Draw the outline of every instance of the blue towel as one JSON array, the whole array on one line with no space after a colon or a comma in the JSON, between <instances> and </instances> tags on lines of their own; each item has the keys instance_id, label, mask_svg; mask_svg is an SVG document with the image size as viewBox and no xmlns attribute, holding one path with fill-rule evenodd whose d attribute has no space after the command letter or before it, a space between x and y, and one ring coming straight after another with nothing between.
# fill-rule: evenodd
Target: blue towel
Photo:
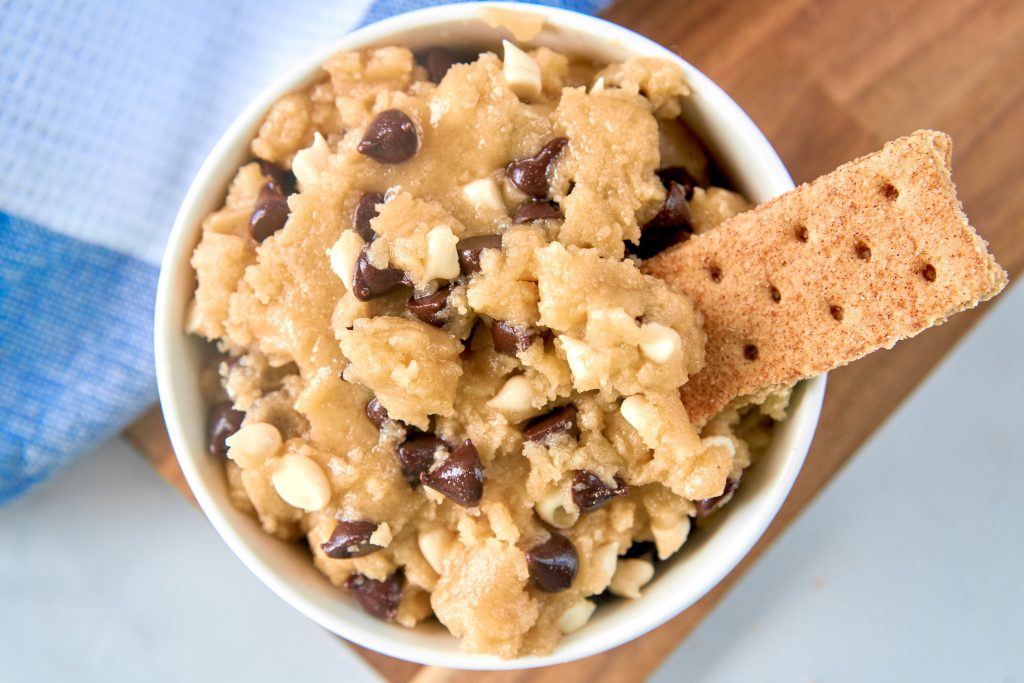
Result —
<instances>
[{"instance_id":1,"label":"blue towel","mask_svg":"<svg viewBox=\"0 0 1024 683\"><path fill-rule=\"evenodd\" d=\"M152 347L152 319L159 260L171 224L190 181L218 137L251 98L292 65L356 26L415 8L444 3L434 0L300 0L292 1L110 0L88 3L71 0L5 0L0 5L0 504L12 499L111 436L156 399ZM605 4L605 0L545 0L538 3L591 12Z\"/></svg>"}]
</instances>

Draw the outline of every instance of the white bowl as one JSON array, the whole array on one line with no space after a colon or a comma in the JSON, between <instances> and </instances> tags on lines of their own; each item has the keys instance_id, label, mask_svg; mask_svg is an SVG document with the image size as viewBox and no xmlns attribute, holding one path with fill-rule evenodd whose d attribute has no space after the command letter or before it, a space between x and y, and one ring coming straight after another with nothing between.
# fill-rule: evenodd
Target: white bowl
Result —
<instances>
[{"instance_id":1,"label":"white bowl","mask_svg":"<svg viewBox=\"0 0 1024 683\"><path fill-rule=\"evenodd\" d=\"M748 197L759 203L793 188L792 180L768 141L737 104L703 74L669 50L629 30L600 19L570 11L507 3L469 3L436 7L393 17L349 34L326 50L313 56L268 89L242 112L210 153L185 198L170 235L161 271L156 305L155 350L160 399L171 440L184 474L199 504L233 552L275 593L325 628L360 645L394 657L444 667L470 669L513 669L550 665L592 655L636 638L678 614L704 595L736 565L760 537L786 498L810 446L824 394L825 377L804 382L794 393L789 418L778 426L770 451L749 470L733 502L672 559L662 564L656 577L639 600L607 603L582 630L564 638L551 655L507 660L461 652L455 639L435 623L410 630L374 619L313 567L308 551L295 544L285 544L263 533L254 519L236 510L228 500L222 462L206 453L206 409L198 387L204 344L184 332L185 311L196 283L188 258L199 239L201 218L221 205L228 182L249 156L248 145L266 111L279 96L312 83L319 65L333 52L387 44L404 45L416 49L436 45L498 46L509 32L486 24L481 15L496 8L545 17L544 29L527 45L545 46L602 61L617 61L632 55L660 57L680 64L692 89L683 115L713 152L718 163Z\"/></svg>"}]
</instances>

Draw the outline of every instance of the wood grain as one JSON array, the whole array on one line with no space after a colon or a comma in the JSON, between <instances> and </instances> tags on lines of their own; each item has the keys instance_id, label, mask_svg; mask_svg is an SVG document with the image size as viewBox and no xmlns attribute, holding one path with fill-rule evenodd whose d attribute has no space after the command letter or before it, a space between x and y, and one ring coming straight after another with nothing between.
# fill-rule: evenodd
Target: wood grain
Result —
<instances>
[{"instance_id":1,"label":"wood grain","mask_svg":"<svg viewBox=\"0 0 1024 683\"><path fill-rule=\"evenodd\" d=\"M797 182L809 180L852 158L879 148L884 141L923 127L942 129L952 135L954 176L969 217L1013 279L1024 267L1024 137L1024 4L1016 0L962 0L936 3L925 0L732 0L620 0L604 16L669 46L723 86L765 131ZM652 633L609 652L570 664L524 672L458 672L418 666L359 650L387 680L560 683L579 680L609 682L645 679L701 620L967 330L985 313L983 306L890 351L878 353L831 374L819 430L805 466L786 504L761 541L733 573L696 605ZM156 407L126 432L164 476L187 494Z\"/></svg>"}]
</instances>

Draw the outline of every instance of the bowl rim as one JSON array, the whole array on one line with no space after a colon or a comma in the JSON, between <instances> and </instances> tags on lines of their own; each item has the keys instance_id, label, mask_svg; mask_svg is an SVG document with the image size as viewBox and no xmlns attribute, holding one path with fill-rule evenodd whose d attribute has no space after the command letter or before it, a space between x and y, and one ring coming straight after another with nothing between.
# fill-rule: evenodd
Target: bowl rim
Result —
<instances>
[{"instance_id":1,"label":"bowl rim","mask_svg":"<svg viewBox=\"0 0 1024 683\"><path fill-rule=\"evenodd\" d=\"M190 451L179 405L189 397L182 395L172 357L182 331L181 311L175 308L177 273L183 260L187 262L194 248L199 216L197 205L202 203L225 158L251 139L251 131L276 99L308 83L326 58L337 51L384 43L390 36L414 28L480 19L481 10L495 9L542 15L546 22L587 34L598 40L618 41L631 51L658 54L682 66L691 88L715 99L715 106L726 110L737 138L753 144L769 167L781 192L794 186L792 180L771 144L748 116L717 84L672 51L626 28L595 16L560 8L507 2L465 2L424 8L393 16L352 31L306 58L267 87L242 110L205 159L182 202L165 247L157 290L154 327L154 345L159 397L173 449L192 492L210 522L235 555L273 592L318 624L356 644L387 655L427 665L480 670L522 669L563 663L612 649L653 629L680 613L718 584L746 556L770 524L789 493L807 455L820 413L826 382L825 375L802 382L799 422L793 414L786 423L793 442L781 472L774 479L761 515L753 517L742 529L742 538L731 555L719 564L700 588L678 598L650 603L642 617L627 618L615 628L599 630L568 645L564 639L551 654L507 660L487 655L443 651L366 631L357 624L340 621L300 594L289 579L279 574L243 539L223 510L232 503L208 485L197 467L197 459L207 455Z\"/></svg>"}]
</instances>

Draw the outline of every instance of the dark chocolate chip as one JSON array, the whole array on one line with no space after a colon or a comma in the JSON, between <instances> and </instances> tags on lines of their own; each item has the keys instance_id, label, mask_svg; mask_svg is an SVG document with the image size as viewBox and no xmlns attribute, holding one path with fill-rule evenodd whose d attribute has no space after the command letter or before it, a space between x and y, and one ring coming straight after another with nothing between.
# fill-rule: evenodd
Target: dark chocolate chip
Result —
<instances>
[{"instance_id":1,"label":"dark chocolate chip","mask_svg":"<svg viewBox=\"0 0 1024 683\"><path fill-rule=\"evenodd\" d=\"M576 439L579 435L579 428L577 422L577 409L575 405L570 404L530 421L522 431L525 440L546 443L554 436L565 433Z\"/></svg>"},{"instance_id":2,"label":"dark chocolate chip","mask_svg":"<svg viewBox=\"0 0 1024 683\"><path fill-rule=\"evenodd\" d=\"M717 496L697 501L696 502L696 516L699 518L705 517L718 508L724 503L725 499L733 493L738 486L738 480L728 479L725 484L723 493Z\"/></svg>"},{"instance_id":3,"label":"dark chocolate chip","mask_svg":"<svg viewBox=\"0 0 1024 683\"><path fill-rule=\"evenodd\" d=\"M294 193L296 188L296 179L292 171L281 167L271 162L264 160L259 160L259 166L263 175L267 177L276 190L286 197Z\"/></svg>"},{"instance_id":4,"label":"dark chocolate chip","mask_svg":"<svg viewBox=\"0 0 1024 683\"><path fill-rule=\"evenodd\" d=\"M781 293L779 289L772 284L769 289L770 296L774 303L779 303L781 300Z\"/></svg>"},{"instance_id":5,"label":"dark chocolate chip","mask_svg":"<svg viewBox=\"0 0 1024 683\"><path fill-rule=\"evenodd\" d=\"M421 483L441 493L454 502L464 507L473 507L479 504L483 493L483 471L478 452L472 442L468 439L453 451L451 455L433 471L420 474Z\"/></svg>"},{"instance_id":6,"label":"dark chocolate chip","mask_svg":"<svg viewBox=\"0 0 1024 683\"><path fill-rule=\"evenodd\" d=\"M496 352L508 355L514 355L519 351L527 350L537 337L536 331L531 328L519 328L503 321L493 320L491 326L492 340Z\"/></svg>"},{"instance_id":7,"label":"dark chocolate chip","mask_svg":"<svg viewBox=\"0 0 1024 683\"><path fill-rule=\"evenodd\" d=\"M392 268L377 269L369 263L367 252L364 248L357 261L352 283L352 291L356 298L362 301L368 301L386 294L407 283L406 274L400 270Z\"/></svg>"},{"instance_id":8,"label":"dark chocolate chip","mask_svg":"<svg viewBox=\"0 0 1024 683\"><path fill-rule=\"evenodd\" d=\"M453 284L441 288L435 293L418 298L412 297L408 300L406 306L409 311L422 321L437 327L443 326L445 322L444 312L447 305L448 298L454 288Z\"/></svg>"},{"instance_id":9,"label":"dark chocolate chip","mask_svg":"<svg viewBox=\"0 0 1024 683\"><path fill-rule=\"evenodd\" d=\"M750 361L756 361L759 356L759 351L756 345L752 344L745 344L742 350L744 358Z\"/></svg>"},{"instance_id":10,"label":"dark chocolate chip","mask_svg":"<svg viewBox=\"0 0 1024 683\"><path fill-rule=\"evenodd\" d=\"M421 434L408 439L398 447L398 455L403 477L409 484L415 487L420 483L421 475L427 473L433 464L436 451L440 448L445 448L446 444L442 440L431 434Z\"/></svg>"},{"instance_id":11,"label":"dark chocolate chip","mask_svg":"<svg viewBox=\"0 0 1024 683\"><path fill-rule=\"evenodd\" d=\"M588 470L579 470L575 473L571 486L571 496L573 501L582 512L589 512L599 508L615 497L627 494L630 487L620 478L615 476L615 487L609 487L599 476Z\"/></svg>"},{"instance_id":12,"label":"dark chocolate chip","mask_svg":"<svg viewBox=\"0 0 1024 683\"><path fill-rule=\"evenodd\" d=\"M357 151L382 163L391 164L403 162L411 158L417 151L419 144L419 136L414 123L406 113L396 109L389 109L378 114L370 124L357 147Z\"/></svg>"},{"instance_id":13,"label":"dark chocolate chip","mask_svg":"<svg viewBox=\"0 0 1024 683\"><path fill-rule=\"evenodd\" d=\"M656 558L656 546L653 542L647 541L639 541L633 543L622 556L623 559L635 559L644 557L648 555L654 555Z\"/></svg>"},{"instance_id":14,"label":"dark chocolate chip","mask_svg":"<svg viewBox=\"0 0 1024 683\"><path fill-rule=\"evenodd\" d=\"M376 522L357 520L343 520L338 521L328 541L322 544L321 547L327 556L337 559L344 559L364 556L381 549L381 546L370 543L369 539L379 526Z\"/></svg>"},{"instance_id":15,"label":"dark chocolate chip","mask_svg":"<svg viewBox=\"0 0 1024 683\"><path fill-rule=\"evenodd\" d=\"M484 249L502 249L502 235L480 235L459 240L457 244L457 251L462 273L466 275L479 272L481 268L481 257Z\"/></svg>"},{"instance_id":16,"label":"dark chocolate chip","mask_svg":"<svg viewBox=\"0 0 1024 683\"><path fill-rule=\"evenodd\" d=\"M208 450L210 454L219 457L226 457L228 449L225 440L238 431L245 416L244 412L234 409L232 402L224 401L211 407L208 418L209 434Z\"/></svg>"},{"instance_id":17,"label":"dark chocolate chip","mask_svg":"<svg viewBox=\"0 0 1024 683\"><path fill-rule=\"evenodd\" d=\"M542 200L548 196L550 187L550 178L555 160L568 142L568 138L560 137L551 140L543 146L541 150L533 156L513 161L508 164L506 171L509 178L516 187L529 196Z\"/></svg>"},{"instance_id":18,"label":"dark chocolate chip","mask_svg":"<svg viewBox=\"0 0 1024 683\"><path fill-rule=\"evenodd\" d=\"M685 167L680 166L661 168L656 172L659 178L667 189L672 182L679 184L685 191L685 197L688 201L692 196L695 188L702 185L689 172Z\"/></svg>"},{"instance_id":19,"label":"dark chocolate chip","mask_svg":"<svg viewBox=\"0 0 1024 683\"><path fill-rule=\"evenodd\" d=\"M345 585L352 592L364 611L380 619L387 621L393 621L396 615L402 592L403 579L400 574L394 574L381 581L371 579L361 574L357 573L352 575L346 580Z\"/></svg>"},{"instance_id":20,"label":"dark chocolate chip","mask_svg":"<svg viewBox=\"0 0 1024 683\"><path fill-rule=\"evenodd\" d=\"M384 194L377 192L370 192L362 195L353 212L352 221L352 229L360 235L365 242L372 242L376 237L376 233L371 229L370 221L378 215L376 205L384 202Z\"/></svg>"},{"instance_id":21,"label":"dark chocolate chip","mask_svg":"<svg viewBox=\"0 0 1024 683\"><path fill-rule=\"evenodd\" d=\"M549 539L531 548L526 554L529 574L535 585L542 591L552 593L564 591L571 586L578 570L579 560L577 551L569 539L559 534L552 533Z\"/></svg>"},{"instance_id":22,"label":"dark chocolate chip","mask_svg":"<svg viewBox=\"0 0 1024 683\"><path fill-rule=\"evenodd\" d=\"M382 429L384 424L390 417L386 410L382 405L377 397L373 397L366 406L365 412L368 418L378 429Z\"/></svg>"},{"instance_id":23,"label":"dark chocolate chip","mask_svg":"<svg viewBox=\"0 0 1024 683\"><path fill-rule=\"evenodd\" d=\"M932 264L926 264L921 271L922 275L926 281L930 282L934 282L937 276L937 272Z\"/></svg>"},{"instance_id":24,"label":"dark chocolate chip","mask_svg":"<svg viewBox=\"0 0 1024 683\"><path fill-rule=\"evenodd\" d=\"M270 183L266 183L260 190L255 207L249 219L249 225L250 233L254 240L261 243L284 226L289 216L289 209L286 197Z\"/></svg>"},{"instance_id":25,"label":"dark chocolate chip","mask_svg":"<svg viewBox=\"0 0 1024 683\"><path fill-rule=\"evenodd\" d=\"M639 244L635 244L626 241L626 248L628 252L642 259L648 259L676 245L686 241L692 236L692 229L689 225L666 228L647 230L642 232Z\"/></svg>"},{"instance_id":26,"label":"dark chocolate chip","mask_svg":"<svg viewBox=\"0 0 1024 683\"><path fill-rule=\"evenodd\" d=\"M798 241L806 243L809 238L809 231L804 225L800 225L795 228L795 235Z\"/></svg>"},{"instance_id":27,"label":"dark chocolate chip","mask_svg":"<svg viewBox=\"0 0 1024 683\"><path fill-rule=\"evenodd\" d=\"M859 259L866 261L871 261L871 249L863 242L858 242L855 248L856 254Z\"/></svg>"},{"instance_id":28,"label":"dark chocolate chip","mask_svg":"<svg viewBox=\"0 0 1024 683\"><path fill-rule=\"evenodd\" d=\"M542 220L563 220L563 217L558 208L550 202L542 200L531 200L522 204L517 208L513 218L513 224L526 224Z\"/></svg>"},{"instance_id":29,"label":"dark chocolate chip","mask_svg":"<svg viewBox=\"0 0 1024 683\"><path fill-rule=\"evenodd\" d=\"M881 193L887 200L892 201L896 200L899 196L899 192L897 188L890 183L885 183L880 189Z\"/></svg>"},{"instance_id":30,"label":"dark chocolate chip","mask_svg":"<svg viewBox=\"0 0 1024 683\"><path fill-rule=\"evenodd\" d=\"M468 51L458 51L442 47L432 47L426 53L423 59L424 66L427 70L429 80L435 84L439 83L454 64L461 64L472 63L476 57Z\"/></svg>"},{"instance_id":31,"label":"dark chocolate chip","mask_svg":"<svg viewBox=\"0 0 1024 683\"><path fill-rule=\"evenodd\" d=\"M844 317L844 309L839 305L830 305L829 311L831 316L837 321L842 321Z\"/></svg>"},{"instance_id":32,"label":"dark chocolate chip","mask_svg":"<svg viewBox=\"0 0 1024 683\"><path fill-rule=\"evenodd\" d=\"M666 198L658 213L642 227L642 231L670 228L690 225L691 216L685 188L674 181L670 181L666 189Z\"/></svg>"}]
</instances>

